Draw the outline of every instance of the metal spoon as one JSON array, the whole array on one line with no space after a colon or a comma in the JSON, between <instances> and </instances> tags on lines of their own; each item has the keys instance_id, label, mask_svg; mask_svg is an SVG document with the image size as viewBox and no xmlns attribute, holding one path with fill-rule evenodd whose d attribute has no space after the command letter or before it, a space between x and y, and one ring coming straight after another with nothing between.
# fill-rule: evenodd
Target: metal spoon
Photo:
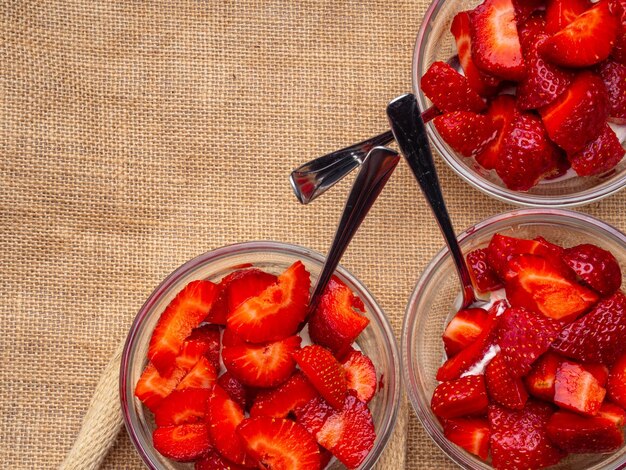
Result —
<instances>
[{"instance_id":1,"label":"metal spoon","mask_svg":"<svg viewBox=\"0 0 626 470\"><path fill-rule=\"evenodd\" d=\"M387 107L388 120L395 138L405 159L408 163L438 223L456 267L462 289L462 309L478 302L468 268L459 245L446 207L433 160L423 120L420 114L416 98L413 94L407 94L399 97L390 102Z\"/></svg>"},{"instance_id":2,"label":"metal spoon","mask_svg":"<svg viewBox=\"0 0 626 470\"><path fill-rule=\"evenodd\" d=\"M309 305L309 313L314 311L324 290L335 270L348 245L399 162L399 154L393 150L383 147L374 147L364 159L360 170L353 184L337 227L335 235L326 259L316 283Z\"/></svg>"}]
</instances>

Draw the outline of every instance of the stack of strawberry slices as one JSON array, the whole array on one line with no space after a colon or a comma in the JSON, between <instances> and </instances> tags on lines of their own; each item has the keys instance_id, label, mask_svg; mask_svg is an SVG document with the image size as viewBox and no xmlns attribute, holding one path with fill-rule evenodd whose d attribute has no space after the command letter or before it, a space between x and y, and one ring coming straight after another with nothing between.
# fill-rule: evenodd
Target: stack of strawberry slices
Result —
<instances>
[{"instance_id":1,"label":"stack of strawberry slices","mask_svg":"<svg viewBox=\"0 0 626 470\"><path fill-rule=\"evenodd\" d=\"M368 405L377 390L377 375L372 361L352 345L370 321L361 313L365 306L342 281L333 276L314 313L308 316L311 277L299 260L278 276L251 267L233 272L216 284L206 280L192 281L179 292L161 315L150 341L147 365L135 388L135 394L154 415L153 443L156 450L169 459L181 462L195 462L195 469L218 469L269 468L315 470L325 468L333 456L349 468L356 468L363 462L373 447L376 437L373 420ZM306 325L312 344L304 345L299 333Z\"/></svg>"},{"instance_id":2,"label":"stack of strawberry slices","mask_svg":"<svg viewBox=\"0 0 626 470\"><path fill-rule=\"evenodd\" d=\"M623 430L626 420L626 298L620 290L622 276L619 264L610 252L589 243L565 249L540 237L533 240L521 239L495 234L486 248L473 251L467 257L475 287L484 293L504 289L507 298L493 302L490 309L472 308L459 311L447 325L443 337L447 359L437 372L438 385L432 397L431 408L442 424L445 437L484 460L490 455L495 469L536 469L554 465L569 454L614 452L623 446Z\"/></svg>"},{"instance_id":3,"label":"stack of strawberry slices","mask_svg":"<svg viewBox=\"0 0 626 470\"><path fill-rule=\"evenodd\" d=\"M586 0L485 0L473 10L458 13L451 24L463 76L444 62L434 62L421 79L421 89L442 114L433 120L437 131L453 150L465 157L473 157L484 169L494 170L507 187L513 190L527 191L543 179L552 179L564 175L570 167L580 176L606 174L621 161L625 152L609 123L626 124L626 0L601 0L596 3Z\"/></svg>"}]
</instances>

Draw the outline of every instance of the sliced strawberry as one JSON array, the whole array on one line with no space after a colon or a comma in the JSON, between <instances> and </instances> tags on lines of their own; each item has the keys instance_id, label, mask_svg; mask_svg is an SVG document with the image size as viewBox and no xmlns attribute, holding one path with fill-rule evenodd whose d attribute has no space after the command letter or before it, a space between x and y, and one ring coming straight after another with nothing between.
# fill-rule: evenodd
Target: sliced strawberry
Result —
<instances>
[{"instance_id":1,"label":"sliced strawberry","mask_svg":"<svg viewBox=\"0 0 626 470\"><path fill-rule=\"evenodd\" d=\"M197 459L210 450L211 444L208 430L209 426L204 423L194 423L175 426L158 427L153 433L153 444L155 449L163 456L179 462L191 462Z\"/></svg>"},{"instance_id":2,"label":"sliced strawberry","mask_svg":"<svg viewBox=\"0 0 626 470\"><path fill-rule=\"evenodd\" d=\"M483 415L486 411L489 403L485 383L485 379L483 375L470 375L454 380L441 383L435 388L431 401L431 408L436 416L443 419L449 419L467 416L476 416Z\"/></svg>"},{"instance_id":3,"label":"sliced strawberry","mask_svg":"<svg viewBox=\"0 0 626 470\"><path fill-rule=\"evenodd\" d=\"M342 408L347 391L347 383L345 370L335 358L330 351L318 345L311 345L305 347L294 353L294 357L298 365L304 374L324 399L337 409Z\"/></svg>"},{"instance_id":4,"label":"sliced strawberry","mask_svg":"<svg viewBox=\"0 0 626 470\"><path fill-rule=\"evenodd\" d=\"M254 387L268 388L275 387L289 378L295 369L296 364L293 355L300 347L301 338L296 335L281 340L264 344L253 344L245 342L227 327L223 335L222 359L227 370L244 385Z\"/></svg>"},{"instance_id":5,"label":"sliced strawberry","mask_svg":"<svg viewBox=\"0 0 626 470\"><path fill-rule=\"evenodd\" d=\"M599 65L599 74L605 84L608 93L609 103L609 121L620 124L626 124L626 65L610 60L608 60Z\"/></svg>"},{"instance_id":6,"label":"sliced strawberry","mask_svg":"<svg viewBox=\"0 0 626 470\"><path fill-rule=\"evenodd\" d=\"M299 406L303 405L319 395L316 390L306 377L301 372L297 372L284 383L275 389L272 390L262 391L258 394L250 412L250 417L265 416L280 418L285 418Z\"/></svg>"},{"instance_id":7,"label":"sliced strawberry","mask_svg":"<svg viewBox=\"0 0 626 470\"><path fill-rule=\"evenodd\" d=\"M564 260L583 281L586 284L603 296L610 296L618 290L621 284L622 276L620 267L616 259L612 253L592 244L583 244L566 249L564 255Z\"/></svg>"},{"instance_id":8,"label":"sliced strawberry","mask_svg":"<svg viewBox=\"0 0 626 470\"><path fill-rule=\"evenodd\" d=\"M534 397L549 401L553 401L554 397L555 389L556 372L563 360L563 358L549 351L542 355L533 365L531 370L524 379L525 383L530 394Z\"/></svg>"},{"instance_id":9,"label":"sliced strawberry","mask_svg":"<svg viewBox=\"0 0 626 470\"><path fill-rule=\"evenodd\" d=\"M498 354L490 361L485 370L485 378L488 392L490 397L496 402L509 408L519 410L523 409L528 398L528 394L521 379L512 375L507 362L504 358L502 354Z\"/></svg>"},{"instance_id":10,"label":"sliced strawberry","mask_svg":"<svg viewBox=\"0 0 626 470\"><path fill-rule=\"evenodd\" d=\"M247 467L233 463L222 457L219 453L212 449L205 455L195 462L194 470L246 470Z\"/></svg>"},{"instance_id":11,"label":"sliced strawberry","mask_svg":"<svg viewBox=\"0 0 626 470\"><path fill-rule=\"evenodd\" d=\"M555 390L554 403L563 408L568 409L584 415L593 416L597 414L606 394L606 390L601 386L597 379L580 365L567 362L563 362L557 370L555 384Z\"/></svg>"},{"instance_id":12,"label":"sliced strawberry","mask_svg":"<svg viewBox=\"0 0 626 470\"><path fill-rule=\"evenodd\" d=\"M607 385L607 390L609 398L622 407L626 409L626 354L618 359L611 369Z\"/></svg>"},{"instance_id":13,"label":"sliced strawberry","mask_svg":"<svg viewBox=\"0 0 626 470\"><path fill-rule=\"evenodd\" d=\"M582 150L588 142L595 140L602 131L609 113L609 100L605 85L600 77L588 71L584 71L575 76L567 90L551 103L540 110L544 125L551 140L561 147L569 154L573 154Z\"/></svg>"},{"instance_id":14,"label":"sliced strawberry","mask_svg":"<svg viewBox=\"0 0 626 470\"><path fill-rule=\"evenodd\" d=\"M519 80L525 76L525 67L520 44L515 16L515 10L512 0L486 0L470 13L472 58L478 67L483 71L508 80Z\"/></svg>"},{"instance_id":15,"label":"sliced strawberry","mask_svg":"<svg viewBox=\"0 0 626 470\"><path fill-rule=\"evenodd\" d=\"M598 175L610 171L621 161L624 156L625 151L615 133L609 126L605 123L600 135L594 140L590 142L579 152L568 156L573 168L579 176L583 176Z\"/></svg>"},{"instance_id":16,"label":"sliced strawberry","mask_svg":"<svg viewBox=\"0 0 626 470\"><path fill-rule=\"evenodd\" d=\"M349 390L355 390L357 398L367 404L374 396L378 384L375 366L370 358L364 354L353 349L342 361L342 365L345 371L346 375L347 386Z\"/></svg>"},{"instance_id":17,"label":"sliced strawberry","mask_svg":"<svg viewBox=\"0 0 626 470\"><path fill-rule=\"evenodd\" d=\"M487 253L486 249L476 249L467 254L466 259L469 268L473 283L480 292L484 293L496 290L504 286L494 270L487 262Z\"/></svg>"},{"instance_id":18,"label":"sliced strawberry","mask_svg":"<svg viewBox=\"0 0 626 470\"><path fill-rule=\"evenodd\" d=\"M214 366L206 357L202 356L195 366L190 370L176 387L177 390L183 390L189 388L210 388L217 379L217 373Z\"/></svg>"},{"instance_id":19,"label":"sliced strawberry","mask_svg":"<svg viewBox=\"0 0 626 470\"><path fill-rule=\"evenodd\" d=\"M243 384L238 380L228 371L225 371L217 380L217 384L225 390L231 399L237 403L242 409L246 409L248 401L247 398L247 391Z\"/></svg>"},{"instance_id":20,"label":"sliced strawberry","mask_svg":"<svg viewBox=\"0 0 626 470\"><path fill-rule=\"evenodd\" d=\"M441 112L468 111L476 113L480 112L486 108L486 104L483 98L475 91L471 88L467 78L460 74L449 65L443 62L434 62L420 80L420 84L422 91L433 103Z\"/></svg>"},{"instance_id":21,"label":"sliced strawberry","mask_svg":"<svg viewBox=\"0 0 626 470\"><path fill-rule=\"evenodd\" d=\"M447 439L471 453L480 457L481 459L486 460L488 456L489 448L490 431L488 423L486 419L461 419L446 420L443 425L444 435Z\"/></svg>"},{"instance_id":22,"label":"sliced strawberry","mask_svg":"<svg viewBox=\"0 0 626 470\"><path fill-rule=\"evenodd\" d=\"M309 333L312 341L331 350L339 357L348 350L350 346L369 323L369 319L360 313L365 310L363 302L351 291L349 287L338 278L333 275L321 297L315 312L309 318Z\"/></svg>"},{"instance_id":23,"label":"sliced strawberry","mask_svg":"<svg viewBox=\"0 0 626 470\"><path fill-rule=\"evenodd\" d=\"M207 315L218 293L217 286L209 281L201 280L191 282L184 287L169 304L159 319L151 337L148 352L148 358L162 375L165 375L175 367L175 360L185 339L190 335L193 329L198 327Z\"/></svg>"},{"instance_id":24,"label":"sliced strawberry","mask_svg":"<svg viewBox=\"0 0 626 470\"><path fill-rule=\"evenodd\" d=\"M189 388L184 390L175 390L164 399L162 401L154 412L155 422L158 427L183 424L201 421L204 422L206 415L206 407L208 399L211 393L209 389L193 389Z\"/></svg>"},{"instance_id":25,"label":"sliced strawberry","mask_svg":"<svg viewBox=\"0 0 626 470\"><path fill-rule=\"evenodd\" d=\"M619 428L623 427L626 423L626 411L619 406L612 403L606 403L606 402L601 405L597 417L606 419L612 422Z\"/></svg>"},{"instance_id":26,"label":"sliced strawberry","mask_svg":"<svg viewBox=\"0 0 626 470\"><path fill-rule=\"evenodd\" d=\"M156 368L152 363L148 363L136 385L134 393L145 406L154 412L163 399L171 393L186 374L186 370L175 368L169 375L163 376L160 375Z\"/></svg>"},{"instance_id":27,"label":"sliced strawberry","mask_svg":"<svg viewBox=\"0 0 626 470\"><path fill-rule=\"evenodd\" d=\"M314 436L320 431L329 417L336 413L336 410L326 401L320 396L298 407L294 411L297 422L301 424Z\"/></svg>"},{"instance_id":28,"label":"sliced strawberry","mask_svg":"<svg viewBox=\"0 0 626 470\"><path fill-rule=\"evenodd\" d=\"M539 468L553 465L560 461L566 454L553 445L548 437L546 430L546 425L553 413L550 405L529 400L523 410L515 411L496 404L490 405L488 414L489 424L491 431L491 450L493 467L497 470L523 470Z\"/></svg>"},{"instance_id":29,"label":"sliced strawberry","mask_svg":"<svg viewBox=\"0 0 626 470\"><path fill-rule=\"evenodd\" d=\"M549 420L546 427L547 433L551 441L567 452L576 453L597 453L612 452L620 448L623 443L623 436L622 432L611 419L600 417L586 417L567 411L556 411Z\"/></svg>"},{"instance_id":30,"label":"sliced strawberry","mask_svg":"<svg viewBox=\"0 0 626 470\"><path fill-rule=\"evenodd\" d=\"M626 351L626 342L624 338L626 334L626 296L619 291L610 297L602 300L587 314L564 328L552 345L552 349L561 354L584 363L600 363L611 365Z\"/></svg>"},{"instance_id":31,"label":"sliced strawberry","mask_svg":"<svg viewBox=\"0 0 626 470\"><path fill-rule=\"evenodd\" d=\"M458 353L476 340L489 320L487 311L481 308L467 308L459 311L448 324L442 336L447 356L451 357Z\"/></svg>"},{"instance_id":32,"label":"sliced strawberry","mask_svg":"<svg viewBox=\"0 0 626 470\"><path fill-rule=\"evenodd\" d=\"M554 35L571 23L579 16L592 6L591 2L588 0L547 0L545 16L546 20L545 32L549 35Z\"/></svg>"},{"instance_id":33,"label":"sliced strawberry","mask_svg":"<svg viewBox=\"0 0 626 470\"><path fill-rule=\"evenodd\" d=\"M608 381L609 373L609 369L606 365L597 363L598 364L591 363L589 364L581 364L582 367L594 376L600 385L600 386L605 387Z\"/></svg>"},{"instance_id":34,"label":"sliced strawberry","mask_svg":"<svg viewBox=\"0 0 626 470\"><path fill-rule=\"evenodd\" d=\"M265 289L257 296L249 298L228 314L227 327L232 330L244 340L249 342L260 343L280 340L294 334L305 317L309 300L310 276L301 262L297 261L279 276L276 282ZM243 299L248 293L240 294ZM228 299L232 298L230 289ZM231 305L235 305L230 299Z\"/></svg>"},{"instance_id":35,"label":"sliced strawberry","mask_svg":"<svg viewBox=\"0 0 626 470\"><path fill-rule=\"evenodd\" d=\"M219 371L220 337L220 333L219 328L215 325L203 325L193 330L187 339L183 342L179 355L175 358L176 366L188 371L195 366L202 356L206 357L210 363L214 366L216 372Z\"/></svg>"},{"instance_id":36,"label":"sliced strawberry","mask_svg":"<svg viewBox=\"0 0 626 470\"><path fill-rule=\"evenodd\" d=\"M472 157L481 153L484 149L496 136L497 130L489 116L477 114L472 112L464 111L454 111L438 116L433 119L433 123L441 136L452 149L457 152L466 157Z\"/></svg>"},{"instance_id":37,"label":"sliced strawberry","mask_svg":"<svg viewBox=\"0 0 626 470\"><path fill-rule=\"evenodd\" d=\"M491 118L497 130L497 135L480 153L475 156L477 162L486 169L495 169L496 165L502 154L504 139L508 132L508 128L511 122L517 117L518 113L516 105L516 99L512 95L504 94L495 97L490 103L486 114Z\"/></svg>"},{"instance_id":38,"label":"sliced strawberry","mask_svg":"<svg viewBox=\"0 0 626 470\"><path fill-rule=\"evenodd\" d=\"M566 67L585 67L593 65L607 59L616 40L619 28L619 19L610 12L608 0L599 0L593 7L579 15L576 19L542 43L539 47L540 52L547 61Z\"/></svg>"}]
</instances>

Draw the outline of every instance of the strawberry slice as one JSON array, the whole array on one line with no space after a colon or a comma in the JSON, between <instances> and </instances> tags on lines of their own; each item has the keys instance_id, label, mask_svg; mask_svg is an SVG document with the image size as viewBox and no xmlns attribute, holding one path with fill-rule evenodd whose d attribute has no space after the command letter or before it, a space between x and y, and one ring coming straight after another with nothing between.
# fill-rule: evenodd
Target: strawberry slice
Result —
<instances>
[{"instance_id":1,"label":"strawberry slice","mask_svg":"<svg viewBox=\"0 0 626 470\"><path fill-rule=\"evenodd\" d=\"M487 112L487 116L491 118L497 131L497 135L480 153L475 156L477 162L486 169L495 169L498 161L503 152L503 148L504 138L507 134L510 123L514 121L518 114L516 103L516 99L512 95L504 94L495 97L490 103Z\"/></svg>"},{"instance_id":2,"label":"strawberry slice","mask_svg":"<svg viewBox=\"0 0 626 470\"><path fill-rule=\"evenodd\" d=\"M176 387L177 390L183 390L189 388L210 388L217 379L217 373L215 367L204 355L189 372L185 376Z\"/></svg>"},{"instance_id":3,"label":"strawberry slice","mask_svg":"<svg viewBox=\"0 0 626 470\"><path fill-rule=\"evenodd\" d=\"M195 462L194 470L246 470L247 467L233 463L222 457L219 453L212 449L209 453L205 455Z\"/></svg>"},{"instance_id":4,"label":"strawberry slice","mask_svg":"<svg viewBox=\"0 0 626 470\"><path fill-rule=\"evenodd\" d=\"M607 382L607 391L610 399L624 408L626 408L626 354L618 359L611 369L608 381Z\"/></svg>"},{"instance_id":5,"label":"strawberry slice","mask_svg":"<svg viewBox=\"0 0 626 470\"><path fill-rule=\"evenodd\" d=\"M496 402L511 409L519 410L523 409L528 398L528 394L521 379L512 375L509 369L508 363L502 354L498 354L490 361L485 370L485 379L489 396Z\"/></svg>"},{"instance_id":6,"label":"strawberry slice","mask_svg":"<svg viewBox=\"0 0 626 470\"><path fill-rule=\"evenodd\" d=\"M525 67L520 44L515 16L515 10L512 0L486 0L470 13L472 58L479 69L504 79L517 81L523 78L525 74Z\"/></svg>"},{"instance_id":7,"label":"strawberry slice","mask_svg":"<svg viewBox=\"0 0 626 470\"><path fill-rule=\"evenodd\" d=\"M560 461L566 454L551 443L546 431L546 425L554 413L550 405L528 400L523 410L514 411L496 404L490 405L488 414L489 426L491 430L491 450L493 467L497 470L523 470L539 468L553 465Z\"/></svg>"},{"instance_id":8,"label":"strawberry slice","mask_svg":"<svg viewBox=\"0 0 626 470\"><path fill-rule=\"evenodd\" d=\"M252 297L240 304L235 310L230 312L227 319L227 327L232 330L245 341L256 343L281 340L295 333L306 315L309 298L310 278L302 262L297 261L279 276L276 282L265 289L258 296ZM246 294L240 294L242 299Z\"/></svg>"},{"instance_id":9,"label":"strawberry slice","mask_svg":"<svg viewBox=\"0 0 626 470\"><path fill-rule=\"evenodd\" d=\"M312 341L331 350L339 357L343 355L369 323L369 319L360 313L365 310L363 302L351 291L349 287L338 278L333 275L321 297L315 312L309 318L309 333Z\"/></svg>"},{"instance_id":10,"label":"strawberry slice","mask_svg":"<svg viewBox=\"0 0 626 470\"><path fill-rule=\"evenodd\" d=\"M546 19L545 32L549 35L554 35L571 23L579 16L592 6L591 2L588 0L547 0L545 15Z\"/></svg>"},{"instance_id":11,"label":"strawberry slice","mask_svg":"<svg viewBox=\"0 0 626 470\"><path fill-rule=\"evenodd\" d=\"M153 444L155 449L162 455L167 458L180 462L191 462L199 458L211 448L211 443L208 430L209 426L204 423L194 423L174 426L159 427L153 433Z\"/></svg>"},{"instance_id":12,"label":"strawberry slice","mask_svg":"<svg viewBox=\"0 0 626 470\"><path fill-rule=\"evenodd\" d=\"M564 260L583 281L584 283L599 293L603 296L610 296L618 290L621 284L622 276L620 267L616 259L612 253L592 244L581 244L565 250L564 256Z\"/></svg>"},{"instance_id":13,"label":"strawberry slice","mask_svg":"<svg viewBox=\"0 0 626 470\"><path fill-rule=\"evenodd\" d=\"M489 116L477 114L472 112L464 111L454 111L438 116L433 119L433 123L441 136L452 149L457 152L466 157L472 157L480 154L483 150L495 137L497 133L497 129Z\"/></svg>"},{"instance_id":14,"label":"strawberry slice","mask_svg":"<svg viewBox=\"0 0 626 470\"><path fill-rule=\"evenodd\" d=\"M546 426L547 434L551 441L567 452L576 453L595 453L614 452L623 445L623 435L621 429L610 419L603 417L586 417L567 411L558 411L552 415Z\"/></svg>"},{"instance_id":15,"label":"strawberry slice","mask_svg":"<svg viewBox=\"0 0 626 470\"><path fill-rule=\"evenodd\" d=\"M557 370L555 382L555 389L554 402L562 408L571 410L584 415L593 416L597 414L606 394L606 390L602 387L596 378L582 366L564 361Z\"/></svg>"},{"instance_id":16,"label":"strawberry slice","mask_svg":"<svg viewBox=\"0 0 626 470\"><path fill-rule=\"evenodd\" d=\"M322 429L327 419L336 413L336 410L326 401L320 396L296 408L294 411L296 417L296 421L301 424L314 436Z\"/></svg>"},{"instance_id":17,"label":"strawberry slice","mask_svg":"<svg viewBox=\"0 0 626 470\"><path fill-rule=\"evenodd\" d=\"M184 287L169 304L159 319L150 340L148 352L148 358L155 366L161 375L165 375L173 370L175 364L175 360L180 351L182 344L191 333L206 317L218 293L218 287L210 281L200 280L191 282Z\"/></svg>"},{"instance_id":18,"label":"strawberry slice","mask_svg":"<svg viewBox=\"0 0 626 470\"><path fill-rule=\"evenodd\" d=\"M160 375L156 368L152 363L148 363L136 385L134 393L137 398L149 409L154 412L163 399L169 395L176 387L186 374L186 370L175 368L169 375L163 376Z\"/></svg>"},{"instance_id":19,"label":"strawberry slice","mask_svg":"<svg viewBox=\"0 0 626 470\"><path fill-rule=\"evenodd\" d=\"M275 389L266 391L262 391L258 394L250 412L250 417L265 416L280 418L285 418L299 406L303 405L319 395L316 390L306 377L301 372L296 372L284 383Z\"/></svg>"},{"instance_id":20,"label":"strawberry slice","mask_svg":"<svg viewBox=\"0 0 626 470\"><path fill-rule=\"evenodd\" d=\"M238 429L238 433L245 442L249 453L259 462L259 468L280 469L320 470L320 452L315 439L304 427L293 421L284 419L260 416L248 419L242 422Z\"/></svg>"},{"instance_id":21,"label":"strawberry slice","mask_svg":"<svg viewBox=\"0 0 626 470\"><path fill-rule=\"evenodd\" d=\"M610 60L608 60L600 64L598 71L600 76L604 82L608 93L609 103L609 121L620 124L626 124L626 65Z\"/></svg>"},{"instance_id":22,"label":"strawberry slice","mask_svg":"<svg viewBox=\"0 0 626 470\"><path fill-rule=\"evenodd\" d=\"M486 108L486 104L484 100L475 90L471 88L467 78L460 74L449 65L443 62L434 62L422 77L420 82L421 90L441 112L467 111L478 113Z\"/></svg>"},{"instance_id":23,"label":"strawberry slice","mask_svg":"<svg viewBox=\"0 0 626 470\"><path fill-rule=\"evenodd\" d=\"M206 415L206 405L211 391L207 389L194 389L190 388L183 390L175 390L162 401L154 412L155 422L158 427L176 425L196 422L200 421L204 422Z\"/></svg>"},{"instance_id":24,"label":"strawberry slice","mask_svg":"<svg viewBox=\"0 0 626 470\"><path fill-rule=\"evenodd\" d=\"M488 312L481 308L467 308L459 311L448 324L442 336L447 356L451 357L458 353L476 340L488 322Z\"/></svg>"},{"instance_id":25,"label":"strawberry slice","mask_svg":"<svg viewBox=\"0 0 626 470\"><path fill-rule=\"evenodd\" d=\"M237 403L242 409L246 409L248 398L246 389L242 383L238 380L228 371L225 371L217 380L217 384L225 390L231 399Z\"/></svg>"},{"instance_id":26,"label":"strawberry slice","mask_svg":"<svg viewBox=\"0 0 626 470\"><path fill-rule=\"evenodd\" d=\"M441 383L435 388L431 401L431 408L436 416L442 419L449 419L467 416L472 416L481 415L485 413L489 404L485 383L485 379L483 375L470 375L454 380Z\"/></svg>"},{"instance_id":27,"label":"strawberry slice","mask_svg":"<svg viewBox=\"0 0 626 470\"><path fill-rule=\"evenodd\" d=\"M450 420L446 420L443 425L444 435L447 439L471 453L480 457L481 459L486 460L488 456L489 448L490 431L487 420L483 419L454 419Z\"/></svg>"},{"instance_id":28,"label":"strawberry slice","mask_svg":"<svg viewBox=\"0 0 626 470\"><path fill-rule=\"evenodd\" d=\"M226 328L223 335L222 359L227 370L244 385L253 387L270 388L281 384L291 376L295 369L296 364L293 355L300 346L301 338L296 335L277 341L264 344L256 344L246 343L231 330Z\"/></svg>"},{"instance_id":29,"label":"strawberry slice","mask_svg":"<svg viewBox=\"0 0 626 470\"><path fill-rule=\"evenodd\" d=\"M503 284L491 266L487 263L487 250L483 248L474 250L467 254L466 259L472 280L478 291L483 293L493 291L503 287Z\"/></svg>"},{"instance_id":30,"label":"strawberry slice","mask_svg":"<svg viewBox=\"0 0 626 470\"><path fill-rule=\"evenodd\" d=\"M593 141L601 134L609 113L609 98L604 83L600 77L588 71L584 71L575 76L567 90L551 103L540 110L544 125L551 140L561 147L570 155L583 150L587 143Z\"/></svg>"},{"instance_id":31,"label":"strawberry slice","mask_svg":"<svg viewBox=\"0 0 626 470\"><path fill-rule=\"evenodd\" d=\"M549 351L539 358L533 365L531 370L524 379L524 381L530 394L535 397L548 401L554 401L556 373L563 360L563 358Z\"/></svg>"},{"instance_id":32,"label":"strawberry slice","mask_svg":"<svg viewBox=\"0 0 626 470\"><path fill-rule=\"evenodd\" d=\"M175 358L176 367L188 370L192 369L203 356L214 366L216 372L219 371L220 337L220 333L219 328L215 325L203 325L198 328L194 329L182 345L179 355Z\"/></svg>"},{"instance_id":33,"label":"strawberry slice","mask_svg":"<svg viewBox=\"0 0 626 470\"><path fill-rule=\"evenodd\" d=\"M626 342L624 338L626 334L626 296L619 291L610 297L603 299L587 314L564 328L552 345L553 350L563 355L580 361L584 363L601 363L609 365L613 364L620 356L626 352Z\"/></svg>"},{"instance_id":34,"label":"strawberry slice","mask_svg":"<svg viewBox=\"0 0 626 470\"><path fill-rule=\"evenodd\" d=\"M610 12L608 0L601 0L591 8L580 15L573 21L542 43L539 47L539 51L545 59L555 64L567 67L585 67L593 65L607 59L616 40L620 26L618 18Z\"/></svg>"},{"instance_id":35,"label":"strawberry slice","mask_svg":"<svg viewBox=\"0 0 626 470\"><path fill-rule=\"evenodd\" d=\"M597 417L606 419L614 423L616 426L621 428L626 422L626 411L619 406L612 403L605 402L601 406L598 412Z\"/></svg>"},{"instance_id":36,"label":"strawberry slice","mask_svg":"<svg viewBox=\"0 0 626 470\"><path fill-rule=\"evenodd\" d=\"M345 371L341 364L337 361L330 351L318 345L309 345L292 354L295 360L302 371L322 397L337 409L342 409L347 391L347 384Z\"/></svg>"},{"instance_id":37,"label":"strawberry slice","mask_svg":"<svg viewBox=\"0 0 626 470\"><path fill-rule=\"evenodd\" d=\"M489 96L495 93L500 82L499 79L481 71L475 65L471 56L471 29L469 11L460 11L453 19L450 29L455 39L457 49L457 53L462 69L470 87L482 96Z\"/></svg>"},{"instance_id":38,"label":"strawberry slice","mask_svg":"<svg viewBox=\"0 0 626 470\"><path fill-rule=\"evenodd\" d=\"M366 403L370 402L376 392L377 384L378 384L375 366L369 357L358 351L352 350L341 362L345 372L348 390L354 390L358 399Z\"/></svg>"},{"instance_id":39,"label":"strawberry slice","mask_svg":"<svg viewBox=\"0 0 626 470\"><path fill-rule=\"evenodd\" d=\"M610 171L621 161L624 156L625 151L615 133L609 126L605 123L600 135L594 140L590 142L579 152L568 157L572 167L579 176L583 176L598 175Z\"/></svg>"}]
</instances>

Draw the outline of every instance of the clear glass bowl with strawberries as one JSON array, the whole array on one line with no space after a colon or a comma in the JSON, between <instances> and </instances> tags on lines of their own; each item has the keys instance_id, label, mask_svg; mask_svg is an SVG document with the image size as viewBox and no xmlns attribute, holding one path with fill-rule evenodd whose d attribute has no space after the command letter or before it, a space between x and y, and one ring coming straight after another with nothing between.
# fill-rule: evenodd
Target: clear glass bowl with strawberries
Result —
<instances>
[{"instance_id":1,"label":"clear glass bowl with strawberries","mask_svg":"<svg viewBox=\"0 0 626 470\"><path fill-rule=\"evenodd\" d=\"M120 374L120 395L125 424L133 443L147 467L159 469L183 469L256 468L259 462L277 466L295 460L304 469L371 468L381 455L395 424L400 394L399 358L392 330L382 310L364 286L346 270L339 266L314 313L307 310L311 286L323 265L323 256L304 248L275 242L249 242L221 248L193 259L171 274L150 296L133 322L123 353Z\"/></svg>"},{"instance_id":2,"label":"clear glass bowl with strawberries","mask_svg":"<svg viewBox=\"0 0 626 470\"><path fill-rule=\"evenodd\" d=\"M626 162L623 144L626 136L626 17L623 0L602 0L596 3L586 0L435 0L427 11L418 34L413 59L413 84L421 109L434 105L441 113L426 126L434 145L447 163L466 181L493 197L520 205L550 207L563 207L587 204L620 190L626 183Z\"/></svg>"},{"instance_id":3,"label":"clear glass bowl with strawberries","mask_svg":"<svg viewBox=\"0 0 626 470\"><path fill-rule=\"evenodd\" d=\"M459 310L461 299L454 266L446 250L439 253L424 271L410 299L405 318L402 338L403 372L410 401L424 427L441 449L461 467L475 469L530 469L547 467L562 469L618 469L626 465L626 451L623 437L626 413L626 234L590 216L560 209L524 209L491 217L458 236L481 299L487 301L484 307Z\"/></svg>"}]
</instances>

